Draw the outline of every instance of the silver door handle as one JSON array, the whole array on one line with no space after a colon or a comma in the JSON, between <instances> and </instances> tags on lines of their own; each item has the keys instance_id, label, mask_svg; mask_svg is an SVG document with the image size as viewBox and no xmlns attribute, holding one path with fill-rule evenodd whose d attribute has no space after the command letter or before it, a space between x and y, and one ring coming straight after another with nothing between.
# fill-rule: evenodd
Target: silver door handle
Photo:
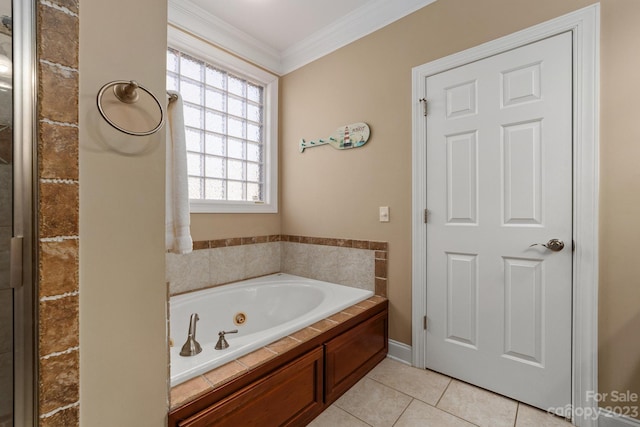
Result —
<instances>
[{"instance_id":1,"label":"silver door handle","mask_svg":"<svg viewBox=\"0 0 640 427\"><path fill-rule=\"evenodd\" d=\"M565 246L564 242L558 239L552 239L545 243L534 243L528 247L532 247L538 245L543 246L548 249L555 252L561 251L564 247Z\"/></svg>"}]
</instances>

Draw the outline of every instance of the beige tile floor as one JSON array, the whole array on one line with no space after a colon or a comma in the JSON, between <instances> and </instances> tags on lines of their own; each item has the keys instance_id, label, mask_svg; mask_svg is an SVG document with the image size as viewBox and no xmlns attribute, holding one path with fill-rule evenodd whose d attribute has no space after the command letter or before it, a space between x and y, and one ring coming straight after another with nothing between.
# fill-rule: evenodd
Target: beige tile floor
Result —
<instances>
[{"instance_id":1,"label":"beige tile floor","mask_svg":"<svg viewBox=\"0 0 640 427\"><path fill-rule=\"evenodd\" d=\"M456 427L570 427L571 423L524 404L431 371L414 368L387 358L308 425L312 427Z\"/></svg>"}]
</instances>

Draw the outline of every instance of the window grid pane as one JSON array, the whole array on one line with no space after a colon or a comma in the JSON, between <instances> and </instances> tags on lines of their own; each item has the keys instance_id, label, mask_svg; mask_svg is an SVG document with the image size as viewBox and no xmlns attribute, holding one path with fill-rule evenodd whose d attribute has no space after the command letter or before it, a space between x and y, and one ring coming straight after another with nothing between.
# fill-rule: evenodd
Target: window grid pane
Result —
<instances>
[{"instance_id":1,"label":"window grid pane","mask_svg":"<svg viewBox=\"0 0 640 427\"><path fill-rule=\"evenodd\" d=\"M189 195L190 199L246 201L264 201L264 186L265 176L263 136L264 126L264 114L263 107L264 87L174 49L169 48L167 54L167 88L179 91L183 97L187 143Z\"/></svg>"}]
</instances>

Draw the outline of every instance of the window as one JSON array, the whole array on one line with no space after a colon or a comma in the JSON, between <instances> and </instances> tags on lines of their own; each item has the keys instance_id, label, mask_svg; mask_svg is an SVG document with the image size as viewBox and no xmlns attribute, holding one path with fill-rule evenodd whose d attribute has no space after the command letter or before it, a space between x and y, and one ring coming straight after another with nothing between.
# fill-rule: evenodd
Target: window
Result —
<instances>
[{"instance_id":1,"label":"window","mask_svg":"<svg viewBox=\"0 0 640 427\"><path fill-rule=\"evenodd\" d=\"M276 138L277 108L277 77L258 69L207 44L169 27L169 47L167 53L167 89L179 91L183 97L190 206L192 212L277 212L277 142Z\"/></svg>"}]
</instances>

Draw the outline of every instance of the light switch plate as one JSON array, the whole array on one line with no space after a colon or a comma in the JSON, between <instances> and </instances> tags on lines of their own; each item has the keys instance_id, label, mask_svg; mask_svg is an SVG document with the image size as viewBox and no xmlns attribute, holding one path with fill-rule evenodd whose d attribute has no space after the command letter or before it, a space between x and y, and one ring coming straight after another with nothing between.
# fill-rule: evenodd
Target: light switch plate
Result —
<instances>
[{"instance_id":1,"label":"light switch plate","mask_svg":"<svg viewBox=\"0 0 640 427\"><path fill-rule=\"evenodd\" d=\"M379 207L379 221L382 222L389 222L390 220L389 207L387 206L383 206Z\"/></svg>"}]
</instances>

